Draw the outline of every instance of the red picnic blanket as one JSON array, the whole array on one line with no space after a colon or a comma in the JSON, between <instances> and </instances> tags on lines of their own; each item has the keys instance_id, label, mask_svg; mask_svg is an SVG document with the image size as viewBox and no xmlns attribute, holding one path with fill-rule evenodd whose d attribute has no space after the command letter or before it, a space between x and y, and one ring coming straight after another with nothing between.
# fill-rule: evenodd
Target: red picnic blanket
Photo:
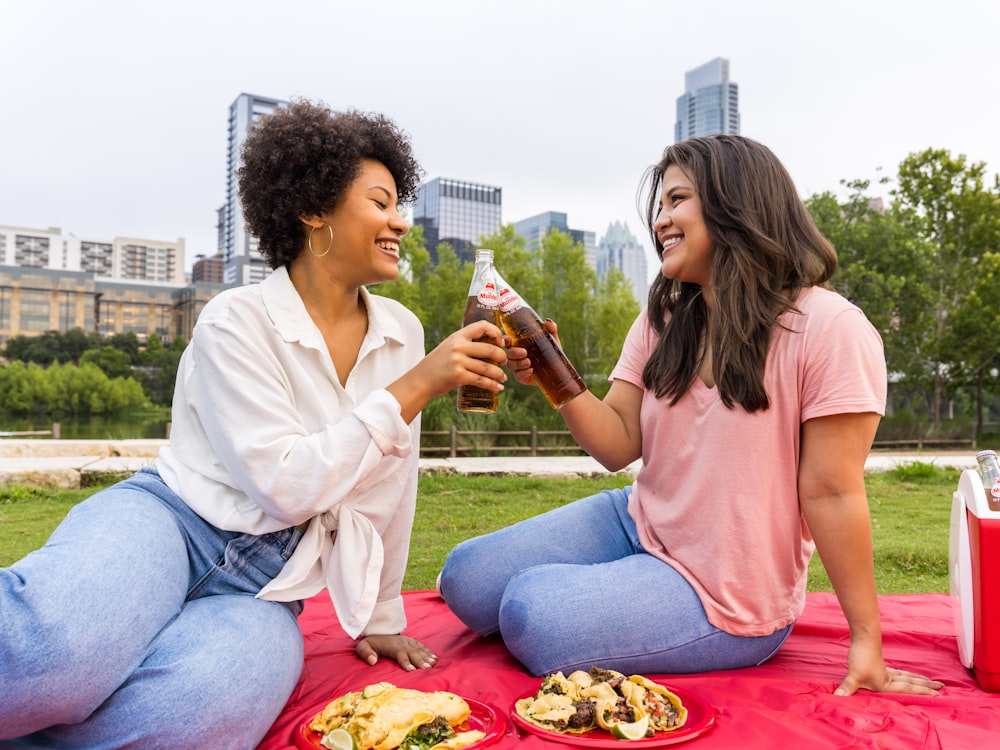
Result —
<instances>
[{"instance_id":1,"label":"red picnic blanket","mask_svg":"<svg viewBox=\"0 0 1000 750\"><path fill-rule=\"evenodd\" d=\"M778 654L765 665L746 669L686 675L649 675L692 703L689 731L668 739L639 740L622 745L623 740L574 738L576 746L639 748L683 743L695 750L817 748L878 748L882 750L985 750L1000 746L1000 695L984 692L960 662L954 632L951 598L944 594L880 596L885 658L890 666L921 673L946 683L938 697L882 695L864 691L848 698L831 695L844 674L849 630L835 598L832 594L810 593L804 613ZM469 699L488 736L490 750L519 747L529 750L552 750L566 743L526 732L510 719L513 701L536 690L541 680L528 674L496 638L481 638L458 621L434 591L404 592L408 624L405 633L426 643L439 657L434 669L405 672L385 658L372 668L354 656L354 642L341 631L325 591L308 600L300 620L305 640L305 662L299 685L258 749L273 750L316 746L303 725L335 697L378 681L423 690L448 690Z\"/></svg>"}]
</instances>

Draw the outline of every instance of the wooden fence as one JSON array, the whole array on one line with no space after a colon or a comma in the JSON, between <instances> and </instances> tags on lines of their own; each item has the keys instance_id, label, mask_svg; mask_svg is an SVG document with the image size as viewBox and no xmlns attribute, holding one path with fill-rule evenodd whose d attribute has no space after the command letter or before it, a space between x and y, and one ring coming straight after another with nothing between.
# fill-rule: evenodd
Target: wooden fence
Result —
<instances>
[{"instance_id":1,"label":"wooden fence","mask_svg":"<svg viewBox=\"0 0 1000 750\"><path fill-rule=\"evenodd\" d=\"M530 430L518 431L478 431L460 430L453 426L448 431L422 431L421 455L425 457L450 457L504 455L586 455L567 431L545 431L533 426ZM924 430L920 427L915 438L875 440L872 450L913 450L920 451L931 449L976 450L976 438L940 438L924 436Z\"/></svg>"},{"instance_id":2,"label":"wooden fence","mask_svg":"<svg viewBox=\"0 0 1000 750\"><path fill-rule=\"evenodd\" d=\"M474 430L459 430L454 425L447 431L423 431L420 450L422 457L450 457L504 455L585 455L584 451L577 445L570 432L565 430L541 430L533 425L530 430L508 431ZM918 424L915 437L900 439L876 439L872 450L912 450L921 451L927 449L962 450L977 451L977 443L975 435L965 438L944 438L925 436L923 427ZM0 438L41 437L61 439L61 424L55 421L50 430L28 431L0 431ZM170 426L168 422L166 437L169 438Z\"/></svg>"},{"instance_id":3,"label":"wooden fence","mask_svg":"<svg viewBox=\"0 0 1000 750\"><path fill-rule=\"evenodd\" d=\"M534 425L530 430L514 431L459 430L454 425L447 431L422 431L420 452L423 457L442 457L505 455L523 455L536 456L548 454L571 455L587 455L576 443L569 431L556 431L540 430Z\"/></svg>"}]
</instances>

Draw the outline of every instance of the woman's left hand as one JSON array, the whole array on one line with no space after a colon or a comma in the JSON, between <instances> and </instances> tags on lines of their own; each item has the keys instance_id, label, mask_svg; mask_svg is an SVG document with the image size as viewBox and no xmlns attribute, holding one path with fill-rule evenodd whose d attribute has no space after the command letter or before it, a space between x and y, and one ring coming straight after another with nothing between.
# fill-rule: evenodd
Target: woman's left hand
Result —
<instances>
[{"instance_id":1,"label":"woman's left hand","mask_svg":"<svg viewBox=\"0 0 1000 750\"><path fill-rule=\"evenodd\" d=\"M901 693L920 695L937 695L944 684L920 675L902 670L886 667L879 654L866 655L863 648L852 646L848 657L848 674L833 694L847 697L862 688L876 692Z\"/></svg>"},{"instance_id":2,"label":"woman's left hand","mask_svg":"<svg viewBox=\"0 0 1000 750\"><path fill-rule=\"evenodd\" d=\"M371 665L375 665L380 657L394 658L404 670L411 671L418 669L429 669L435 665L437 656L421 643L414 639L406 636L387 634L383 635L367 635L359 641L355 650L357 656Z\"/></svg>"}]
</instances>

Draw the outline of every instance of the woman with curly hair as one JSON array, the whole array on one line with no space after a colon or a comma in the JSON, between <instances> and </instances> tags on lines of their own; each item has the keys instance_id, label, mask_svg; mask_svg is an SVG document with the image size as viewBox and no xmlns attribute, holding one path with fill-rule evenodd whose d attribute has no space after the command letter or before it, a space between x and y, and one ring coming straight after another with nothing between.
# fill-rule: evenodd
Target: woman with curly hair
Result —
<instances>
[{"instance_id":1,"label":"woman with curly hair","mask_svg":"<svg viewBox=\"0 0 1000 750\"><path fill-rule=\"evenodd\" d=\"M204 307L179 366L170 439L152 466L74 507L46 545L0 573L0 738L16 738L13 747L254 748L280 712L298 679L304 656L297 618L304 599L327 587L343 630L357 638L356 654L371 665L384 656L407 670L431 668L437 658L426 646L401 634L405 624L401 593L416 498L420 411L432 397L465 383L501 391L506 358L500 329L481 321L458 331L425 356L421 323L398 302L371 294L365 286L397 278L401 238L409 228L398 210L415 195L419 174L407 137L384 117L351 112L333 114L326 107L299 100L256 123L245 145L239 186L246 219L273 271L262 283L224 290ZM499 344L476 343L484 335Z\"/></svg>"},{"instance_id":2,"label":"woman with curly hair","mask_svg":"<svg viewBox=\"0 0 1000 750\"><path fill-rule=\"evenodd\" d=\"M611 471L643 459L633 486L598 494L455 547L446 561L438 586L452 611L483 635L499 633L510 651L536 675L601 666L627 673L683 673L737 668L763 663L779 649L804 608L808 562L817 548L852 630L846 675L836 691L844 696L859 690L934 694L942 683L884 665L863 468L887 397L882 340L862 312L830 288L837 255L812 221L783 166L768 148L738 135L689 139L669 147L648 174L647 223L662 265L645 309L629 331L604 400L586 392L559 411L579 444ZM509 365L521 382L531 383L531 364L522 348L510 348Z\"/></svg>"}]
</instances>

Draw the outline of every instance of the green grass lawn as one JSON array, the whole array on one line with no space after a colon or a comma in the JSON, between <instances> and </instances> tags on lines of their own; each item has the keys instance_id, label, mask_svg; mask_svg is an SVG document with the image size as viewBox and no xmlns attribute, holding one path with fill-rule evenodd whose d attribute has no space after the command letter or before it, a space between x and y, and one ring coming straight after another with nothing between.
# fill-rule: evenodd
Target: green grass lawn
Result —
<instances>
[{"instance_id":1,"label":"green grass lawn","mask_svg":"<svg viewBox=\"0 0 1000 750\"><path fill-rule=\"evenodd\" d=\"M418 503L404 588L408 590L431 588L447 554L458 541L490 531L607 488L621 486L624 480L616 476L575 480L493 476L452 476L422 476L419 486ZM951 500L960 472L919 463L866 477L871 511L877 588L880 594L948 592L948 537ZM0 487L0 566L8 565L41 545L71 507L100 487L71 491L19 486ZM810 566L808 587L810 591L831 591L820 560L815 555Z\"/></svg>"}]
</instances>

